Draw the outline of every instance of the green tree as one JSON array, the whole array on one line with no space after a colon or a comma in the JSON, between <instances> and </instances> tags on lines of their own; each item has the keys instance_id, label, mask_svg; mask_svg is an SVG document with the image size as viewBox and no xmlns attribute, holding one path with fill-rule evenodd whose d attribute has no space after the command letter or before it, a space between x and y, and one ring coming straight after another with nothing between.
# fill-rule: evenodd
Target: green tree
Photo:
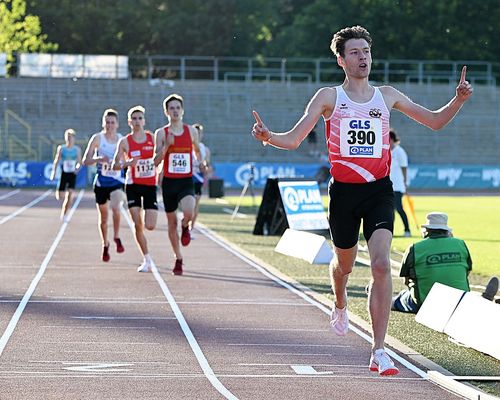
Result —
<instances>
[{"instance_id":1,"label":"green tree","mask_svg":"<svg viewBox=\"0 0 500 400\"><path fill-rule=\"evenodd\" d=\"M43 34L41 28L40 21L37 16L26 14L26 2L23 0L2 0L0 3L0 52L7 53L8 68L13 60L13 56L15 52L48 52L57 50L57 44L47 42L47 35Z\"/></svg>"}]
</instances>

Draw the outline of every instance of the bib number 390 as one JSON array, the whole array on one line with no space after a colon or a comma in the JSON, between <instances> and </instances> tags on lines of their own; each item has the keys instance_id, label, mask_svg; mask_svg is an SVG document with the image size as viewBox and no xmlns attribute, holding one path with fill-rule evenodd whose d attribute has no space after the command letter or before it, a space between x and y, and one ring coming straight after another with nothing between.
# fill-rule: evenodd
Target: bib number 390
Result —
<instances>
[{"instance_id":1,"label":"bib number 390","mask_svg":"<svg viewBox=\"0 0 500 400\"><path fill-rule=\"evenodd\" d=\"M342 118L340 125L340 148L342 157L371 158L381 158L382 154L382 120L374 118L369 119L353 118Z\"/></svg>"}]
</instances>

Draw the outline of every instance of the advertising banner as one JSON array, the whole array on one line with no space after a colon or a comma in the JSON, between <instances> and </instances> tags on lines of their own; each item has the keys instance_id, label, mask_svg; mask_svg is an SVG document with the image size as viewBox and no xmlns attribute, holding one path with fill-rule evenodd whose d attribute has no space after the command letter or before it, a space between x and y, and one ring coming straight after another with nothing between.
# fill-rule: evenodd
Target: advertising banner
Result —
<instances>
[{"instance_id":1,"label":"advertising banner","mask_svg":"<svg viewBox=\"0 0 500 400\"><path fill-rule=\"evenodd\" d=\"M328 229L329 225L322 201L320 190L317 181L279 181L278 184L289 227L296 230L317 230Z\"/></svg>"},{"instance_id":2,"label":"advertising banner","mask_svg":"<svg viewBox=\"0 0 500 400\"><path fill-rule=\"evenodd\" d=\"M53 164L48 162L29 162L7 161L0 161L0 186L23 187L33 187L56 186L58 182L60 174L60 167L53 182L49 179L52 172ZM79 172L77 176L76 187L85 187L87 184L87 168L83 167Z\"/></svg>"}]
</instances>

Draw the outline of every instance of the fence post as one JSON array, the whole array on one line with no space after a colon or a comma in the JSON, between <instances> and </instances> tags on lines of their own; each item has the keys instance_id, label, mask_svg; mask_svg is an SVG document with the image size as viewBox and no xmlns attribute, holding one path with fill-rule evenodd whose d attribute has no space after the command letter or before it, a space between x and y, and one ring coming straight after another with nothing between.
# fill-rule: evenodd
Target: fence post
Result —
<instances>
[{"instance_id":1,"label":"fence post","mask_svg":"<svg viewBox=\"0 0 500 400\"><path fill-rule=\"evenodd\" d=\"M185 80L185 65L186 67L185 57L181 57L181 66L180 64L181 72L181 81L184 82Z\"/></svg>"}]
</instances>

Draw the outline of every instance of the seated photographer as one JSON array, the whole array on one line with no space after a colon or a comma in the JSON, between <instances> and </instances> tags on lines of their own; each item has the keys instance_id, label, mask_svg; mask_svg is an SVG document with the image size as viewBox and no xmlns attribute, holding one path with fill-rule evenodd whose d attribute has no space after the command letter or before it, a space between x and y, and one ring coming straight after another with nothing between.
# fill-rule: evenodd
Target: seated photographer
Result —
<instances>
[{"instance_id":1,"label":"seated photographer","mask_svg":"<svg viewBox=\"0 0 500 400\"><path fill-rule=\"evenodd\" d=\"M464 240L452 237L452 230L448 225L448 215L440 212L432 212L427 215L427 223L422 226L424 239L412 245L406 250L401 267L400 276L405 278L405 284L409 287L393 298L392 310L413 313L417 312L435 282L469 292L468 276L472 268L472 262L470 254Z\"/></svg>"}]
</instances>

